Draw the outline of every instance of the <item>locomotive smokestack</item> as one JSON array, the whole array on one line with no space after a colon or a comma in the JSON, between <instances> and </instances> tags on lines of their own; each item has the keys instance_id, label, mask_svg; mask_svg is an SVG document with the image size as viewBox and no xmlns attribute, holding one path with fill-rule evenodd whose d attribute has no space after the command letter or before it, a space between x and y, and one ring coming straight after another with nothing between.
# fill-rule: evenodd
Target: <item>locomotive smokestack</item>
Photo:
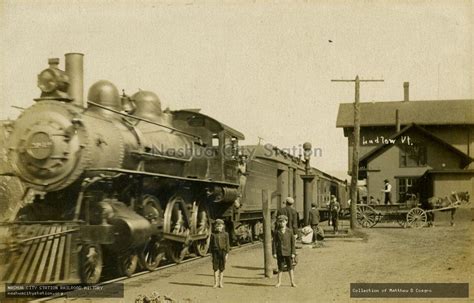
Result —
<instances>
[{"instance_id":1,"label":"locomotive smokestack","mask_svg":"<svg viewBox=\"0 0 474 303\"><path fill-rule=\"evenodd\" d=\"M70 84L68 89L68 93L71 98L73 98L73 103L79 106L86 108L88 103L84 102L83 93L83 54L79 53L66 53L65 56L65 70L69 78Z\"/></svg>"}]
</instances>

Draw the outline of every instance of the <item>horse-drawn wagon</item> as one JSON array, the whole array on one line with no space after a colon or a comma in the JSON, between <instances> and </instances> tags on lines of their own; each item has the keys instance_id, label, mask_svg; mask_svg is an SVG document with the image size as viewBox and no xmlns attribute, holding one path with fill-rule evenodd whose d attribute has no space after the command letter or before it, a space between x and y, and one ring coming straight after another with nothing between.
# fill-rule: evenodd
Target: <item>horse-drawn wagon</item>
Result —
<instances>
[{"instance_id":1,"label":"horse-drawn wagon","mask_svg":"<svg viewBox=\"0 0 474 303\"><path fill-rule=\"evenodd\" d=\"M367 228L372 227L381 222L396 222L402 227L420 228L426 225L433 225L435 212L451 211L451 225L454 225L454 215L457 208L463 204L469 203L469 192L462 192L460 193L454 192L443 198L438 198L434 197L420 203L418 199L413 195L405 202L386 205L379 205L357 204L357 220L360 226Z\"/></svg>"}]
</instances>

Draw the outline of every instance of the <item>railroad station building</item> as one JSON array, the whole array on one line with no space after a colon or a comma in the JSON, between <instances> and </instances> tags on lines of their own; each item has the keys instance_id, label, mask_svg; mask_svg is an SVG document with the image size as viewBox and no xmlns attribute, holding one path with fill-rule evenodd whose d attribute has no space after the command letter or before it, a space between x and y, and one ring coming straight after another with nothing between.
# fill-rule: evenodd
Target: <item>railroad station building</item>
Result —
<instances>
[{"instance_id":1,"label":"railroad station building","mask_svg":"<svg viewBox=\"0 0 474 303\"><path fill-rule=\"evenodd\" d=\"M388 179L392 187L392 202L404 202L409 194L415 194L422 199L434 196L443 197L454 191L468 191L472 197L474 189L474 100L450 100L408 101L408 85L404 83L405 89L405 97L403 101L380 102L360 102L360 111L359 180L365 180L367 188L367 198L373 197L383 202L384 179ZM339 109L336 127L343 128L344 136L348 138L349 174L352 168L354 113L353 103L341 103Z\"/></svg>"}]
</instances>

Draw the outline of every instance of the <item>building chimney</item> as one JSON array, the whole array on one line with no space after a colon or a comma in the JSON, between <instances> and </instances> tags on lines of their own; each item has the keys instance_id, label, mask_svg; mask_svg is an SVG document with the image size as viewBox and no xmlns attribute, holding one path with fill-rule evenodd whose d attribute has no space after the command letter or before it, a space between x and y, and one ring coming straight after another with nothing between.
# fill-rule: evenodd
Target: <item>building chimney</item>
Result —
<instances>
[{"instance_id":1,"label":"building chimney","mask_svg":"<svg viewBox=\"0 0 474 303\"><path fill-rule=\"evenodd\" d=\"M65 71L69 78L70 84L68 90L69 96L73 99L72 103L78 106L83 107L87 107L87 102L84 102L83 93L83 54L79 53L66 53L65 56Z\"/></svg>"},{"instance_id":2,"label":"building chimney","mask_svg":"<svg viewBox=\"0 0 474 303\"><path fill-rule=\"evenodd\" d=\"M404 101L407 102L409 101L409 82L405 82L403 83L404 91Z\"/></svg>"}]
</instances>

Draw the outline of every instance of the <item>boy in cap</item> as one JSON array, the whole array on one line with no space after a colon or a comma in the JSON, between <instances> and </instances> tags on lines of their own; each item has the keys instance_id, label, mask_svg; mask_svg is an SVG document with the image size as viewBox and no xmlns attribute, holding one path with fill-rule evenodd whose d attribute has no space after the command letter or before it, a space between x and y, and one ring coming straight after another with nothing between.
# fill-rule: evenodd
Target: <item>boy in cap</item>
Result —
<instances>
[{"instance_id":1,"label":"boy in cap","mask_svg":"<svg viewBox=\"0 0 474 303\"><path fill-rule=\"evenodd\" d=\"M224 231L224 221L218 218L215 222L215 231L211 234L210 243L210 249L212 256L212 260L214 275L214 288L218 287L223 288L223 273L225 269L225 264L227 260L228 254L230 250L230 246L229 237L228 233Z\"/></svg>"},{"instance_id":2,"label":"boy in cap","mask_svg":"<svg viewBox=\"0 0 474 303\"><path fill-rule=\"evenodd\" d=\"M292 233L296 236L298 231L298 216L297 212L292 206L294 203L294 199L288 196L285 200L286 205L287 206L282 208L277 211L277 217L281 215L283 215L287 217L287 223L288 227L292 229Z\"/></svg>"},{"instance_id":3,"label":"boy in cap","mask_svg":"<svg viewBox=\"0 0 474 303\"><path fill-rule=\"evenodd\" d=\"M277 259L278 269L277 279L278 279L277 283L274 287L280 287L281 283L281 278L285 265L289 272L290 279L292 287L296 287L294 280L293 262L292 262L296 255L295 246L295 239L290 231L287 227L288 217L284 215L280 215L277 219L277 230L275 231L272 243L272 247L273 257Z\"/></svg>"}]
</instances>

